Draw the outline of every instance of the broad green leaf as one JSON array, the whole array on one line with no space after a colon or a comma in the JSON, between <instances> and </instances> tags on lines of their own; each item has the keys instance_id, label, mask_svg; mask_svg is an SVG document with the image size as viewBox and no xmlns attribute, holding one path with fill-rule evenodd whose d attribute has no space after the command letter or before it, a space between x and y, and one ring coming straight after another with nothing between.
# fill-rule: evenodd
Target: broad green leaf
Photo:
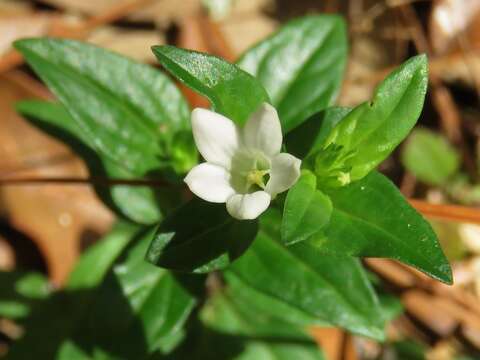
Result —
<instances>
[{"instance_id":1,"label":"broad green leaf","mask_svg":"<svg viewBox=\"0 0 480 360\"><path fill-rule=\"evenodd\" d=\"M113 227L112 231L86 252L84 256L80 258L68 281L66 289L48 293L49 297L42 297L41 301L36 301L24 323L25 334L13 344L9 352L9 358L14 360L30 358L33 352L40 359L53 359L64 342L73 341L73 335L84 322L90 304L95 295L95 289L102 280L121 250L134 236L134 226L121 223ZM74 350L74 345L66 346L65 352L71 355Z\"/></svg>"},{"instance_id":2,"label":"broad green leaf","mask_svg":"<svg viewBox=\"0 0 480 360\"><path fill-rule=\"evenodd\" d=\"M329 197L317 189L316 176L308 171L304 171L298 181L288 192L284 206L281 230L281 236L282 242L286 245L291 245L307 239L328 224L332 210L332 205Z\"/></svg>"},{"instance_id":3,"label":"broad green leaf","mask_svg":"<svg viewBox=\"0 0 480 360\"><path fill-rule=\"evenodd\" d=\"M285 143L288 152L297 157L303 159L321 149L325 141L336 124L344 118L351 110L350 108L338 107L330 107L313 115L301 124L288 133L285 137Z\"/></svg>"},{"instance_id":4,"label":"broad green leaf","mask_svg":"<svg viewBox=\"0 0 480 360\"><path fill-rule=\"evenodd\" d=\"M427 129L416 128L409 137L402 152L402 162L407 169L420 180L431 185L442 185L453 175L457 172L460 164L460 159L459 155L454 147L448 143L447 139Z\"/></svg>"},{"instance_id":5,"label":"broad green leaf","mask_svg":"<svg viewBox=\"0 0 480 360\"><path fill-rule=\"evenodd\" d=\"M230 292L234 294L235 298L247 304L259 314L287 323L296 329L304 329L313 325L320 326L331 326L330 323L315 316L307 312L300 308L286 302L282 298L278 299L262 291L262 289L257 289L251 286L248 281L243 280L233 272L227 270L224 274L224 278Z\"/></svg>"},{"instance_id":6,"label":"broad green leaf","mask_svg":"<svg viewBox=\"0 0 480 360\"><path fill-rule=\"evenodd\" d=\"M95 287L101 283L105 275L109 270L115 261L132 239L138 231L140 227L124 222L119 222L113 228L104 238L89 248L83 253L70 275L67 282L66 287L69 291Z\"/></svg>"},{"instance_id":7,"label":"broad green leaf","mask_svg":"<svg viewBox=\"0 0 480 360\"><path fill-rule=\"evenodd\" d=\"M244 253L256 236L257 230L257 221L240 221L232 218L227 212L224 204L215 204L206 202L198 198L194 198L171 214L159 227L154 235L146 257L149 262L161 267L173 270L188 272L203 273L224 268Z\"/></svg>"},{"instance_id":8,"label":"broad green leaf","mask_svg":"<svg viewBox=\"0 0 480 360\"><path fill-rule=\"evenodd\" d=\"M287 247L283 246L279 241L274 240L279 238L278 229L268 225L262 228L253 244L245 254L229 267L226 273L227 277L234 276L258 292L274 299L275 302L282 302L297 312L302 312L320 322L328 322L333 325L343 327L352 332L380 340L384 339L383 324L379 302L358 260L347 256L331 256L323 254L314 246L306 241ZM270 216L272 224L280 220L278 214L271 210L264 217Z\"/></svg>"},{"instance_id":9,"label":"broad green leaf","mask_svg":"<svg viewBox=\"0 0 480 360\"><path fill-rule=\"evenodd\" d=\"M10 359L28 359L33 352L40 359L107 359L146 358L154 352L169 352L183 337L183 326L196 301L192 294L203 282L202 278L188 278L174 276L165 270L156 268L144 261L144 255L152 234L134 232L133 225L119 224L105 238L81 258L65 289L55 292L47 299L35 305L25 323L25 335L13 344L9 353ZM128 242L132 244L112 269L111 264Z\"/></svg>"},{"instance_id":10,"label":"broad green leaf","mask_svg":"<svg viewBox=\"0 0 480 360\"><path fill-rule=\"evenodd\" d=\"M16 104L17 111L23 115L33 124L49 134L62 141L81 157L85 162L92 177L100 177L116 179L138 179L143 178L143 174L133 172L115 163L101 153L96 153L94 141L85 134L65 108L60 104L42 101L23 101ZM101 199L113 210L125 217L139 223L150 224L160 220L163 216L159 204L165 204L165 196L161 195L166 191L145 186L136 186L120 185L104 186L96 184L95 190Z\"/></svg>"},{"instance_id":11,"label":"broad green leaf","mask_svg":"<svg viewBox=\"0 0 480 360\"><path fill-rule=\"evenodd\" d=\"M326 253L367 257L383 257L395 259L412 266L432 277L446 283L451 284L452 280L451 268L441 249L436 236L430 225L416 210L411 207L393 183L379 173L373 172L367 177L348 186L326 192L333 202L333 209L331 219L327 227L323 231L324 235L312 237L311 245Z\"/></svg>"},{"instance_id":12,"label":"broad green leaf","mask_svg":"<svg viewBox=\"0 0 480 360\"><path fill-rule=\"evenodd\" d=\"M177 130L189 129L189 114L187 105L181 94L168 77L150 66L134 62L124 57L92 45L71 40L44 38L26 39L15 42L16 49L20 51L28 63L64 105L86 137L90 138L95 149L105 157L133 172L144 174L162 167L162 158L166 155L163 150L170 138Z\"/></svg>"},{"instance_id":13,"label":"broad green leaf","mask_svg":"<svg viewBox=\"0 0 480 360\"><path fill-rule=\"evenodd\" d=\"M283 131L286 133L304 121L310 116L332 104L339 91L345 67L347 56L347 38L344 20L340 16L322 15L303 17L290 22L273 35L247 51L237 63L240 67L257 78L267 90L273 105L277 108L282 124Z\"/></svg>"},{"instance_id":14,"label":"broad green leaf","mask_svg":"<svg viewBox=\"0 0 480 360\"><path fill-rule=\"evenodd\" d=\"M147 234L128 252L125 261L115 266L98 292L89 315L89 331L91 335L90 340L97 353L108 354L109 358L136 358L143 359L155 351L164 349L169 350L172 335L182 335L182 327L197 301L183 284L203 279L201 277L191 278L178 277L164 269L157 268L145 261L144 256L150 241L151 234Z\"/></svg>"},{"instance_id":15,"label":"broad green leaf","mask_svg":"<svg viewBox=\"0 0 480 360\"><path fill-rule=\"evenodd\" d=\"M17 320L25 318L30 313L32 308L40 301L46 298L50 293L51 289L47 279L42 274L36 273L25 273L17 271L7 272L0 272L0 317L8 318Z\"/></svg>"},{"instance_id":16,"label":"broad green leaf","mask_svg":"<svg viewBox=\"0 0 480 360\"><path fill-rule=\"evenodd\" d=\"M219 349L229 355L220 358L248 360L266 359L279 360L301 359L310 360L323 360L324 356L316 343L305 334L305 330L293 326L278 319L272 318L257 309L248 302L238 301L237 292L227 288L226 293L217 293L208 302L202 310L200 316L205 325L211 331L210 336L211 345L218 341L216 346L204 346L203 358L218 358ZM232 346L228 341L221 341L222 337L227 338L231 336L230 341L235 342L236 337L236 346Z\"/></svg>"},{"instance_id":17,"label":"broad green leaf","mask_svg":"<svg viewBox=\"0 0 480 360\"><path fill-rule=\"evenodd\" d=\"M377 88L372 100L356 107L341 121L335 127L326 141L325 146L332 144L343 147L343 151L356 153L347 163L352 166L351 173L351 181L360 179L366 175L385 159L408 134L415 124L422 110L427 88L428 76L428 70L427 59L425 55L420 55L410 59L388 76Z\"/></svg>"},{"instance_id":18,"label":"broad green leaf","mask_svg":"<svg viewBox=\"0 0 480 360\"><path fill-rule=\"evenodd\" d=\"M208 98L211 102L214 110L222 114L241 125L245 122L252 113L264 102L269 102L268 96L264 88L255 78L234 65L229 63L222 59L212 55L165 45L152 47L153 52L164 67L178 79L194 90Z\"/></svg>"}]
</instances>

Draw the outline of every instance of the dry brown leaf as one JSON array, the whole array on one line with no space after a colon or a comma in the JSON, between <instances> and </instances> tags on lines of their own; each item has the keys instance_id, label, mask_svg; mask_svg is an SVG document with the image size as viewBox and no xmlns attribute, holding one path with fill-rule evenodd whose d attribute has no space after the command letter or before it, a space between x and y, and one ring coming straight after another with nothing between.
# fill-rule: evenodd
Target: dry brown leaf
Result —
<instances>
[{"instance_id":1,"label":"dry brown leaf","mask_svg":"<svg viewBox=\"0 0 480 360\"><path fill-rule=\"evenodd\" d=\"M19 38L28 37L34 37L41 36L47 33L50 23L53 17L49 15L39 14L29 14L31 15L18 16L0 17L0 55L4 54L11 49L11 43Z\"/></svg>"},{"instance_id":2,"label":"dry brown leaf","mask_svg":"<svg viewBox=\"0 0 480 360\"><path fill-rule=\"evenodd\" d=\"M17 0L0 0L0 18L5 17L24 15L31 13L32 7L30 3L25 2L21 2Z\"/></svg>"},{"instance_id":3,"label":"dry brown leaf","mask_svg":"<svg viewBox=\"0 0 480 360\"><path fill-rule=\"evenodd\" d=\"M122 54L140 62L154 62L155 60L154 56L151 50L151 46L165 44L165 39L163 35L157 31L145 30L134 30L136 31L123 30L112 27L104 27L95 31L89 36L87 40L92 43L97 45Z\"/></svg>"},{"instance_id":4,"label":"dry brown leaf","mask_svg":"<svg viewBox=\"0 0 480 360\"><path fill-rule=\"evenodd\" d=\"M140 10L136 11L129 16L129 19L141 21L154 21L161 26L167 26L174 22L176 22L184 17L193 15L197 13L201 7L201 0L182 0L179 4L179 0L156 0L150 5L146 6ZM72 13L79 13L89 15L95 15L105 11L119 3L119 0L40 0L47 4L52 5Z\"/></svg>"},{"instance_id":5,"label":"dry brown leaf","mask_svg":"<svg viewBox=\"0 0 480 360\"><path fill-rule=\"evenodd\" d=\"M341 329L335 328L329 328L313 327L310 332L312 336L315 340L320 346L325 354L327 360L338 360L342 359L343 345L345 333Z\"/></svg>"},{"instance_id":6,"label":"dry brown leaf","mask_svg":"<svg viewBox=\"0 0 480 360\"><path fill-rule=\"evenodd\" d=\"M62 283L70 271L80 251L82 240L91 240L92 234L103 234L112 223L113 216L96 197L90 187L84 186L34 185L30 186L7 186L0 189L4 209L11 224L34 240L44 256L52 280L57 284ZM16 174L24 176L46 177L87 176L85 165L64 146L33 127L14 112L13 105L17 100L33 97L30 93L5 78L0 78L0 109L2 109L2 121L0 127L0 175L12 177Z\"/></svg>"},{"instance_id":7,"label":"dry brown leaf","mask_svg":"<svg viewBox=\"0 0 480 360\"><path fill-rule=\"evenodd\" d=\"M40 2L74 13L82 13L90 15L96 14L102 12L115 5L120 0L40 0Z\"/></svg>"},{"instance_id":8,"label":"dry brown leaf","mask_svg":"<svg viewBox=\"0 0 480 360\"><path fill-rule=\"evenodd\" d=\"M442 306L437 303L438 298L437 298L419 290L412 290L405 293L402 297L402 302L404 305L406 310L425 325L437 334L443 337L450 335L454 330L458 326L459 322L453 314L446 312Z\"/></svg>"},{"instance_id":9,"label":"dry brown leaf","mask_svg":"<svg viewBox=\"0 0 480 360\"><path fill-rule=\"evenodd\" d=\"M224 34L226 39L236 54L240 54L242 53L251 46L272 33L278 26L278 22L266 16L259 14L251 14L250 16L242 18L235 19L233 15L226 20L220 23L220 28Z\"/></svg>"}]
</instances>

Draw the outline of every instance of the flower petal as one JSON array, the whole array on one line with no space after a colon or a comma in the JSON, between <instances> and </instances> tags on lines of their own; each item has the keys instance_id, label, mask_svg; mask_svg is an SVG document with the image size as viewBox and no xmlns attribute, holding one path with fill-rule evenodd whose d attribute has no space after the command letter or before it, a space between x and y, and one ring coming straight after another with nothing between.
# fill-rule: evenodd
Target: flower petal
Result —
<instances>
[{"instance_id":1,"label":"flower petal","mask_svg":"<svg viewBox=\"0 0 480 360\"><path fill-rule=\"evenodd\" d=\"M208 163L203 163L192 168L185 178L184 181L192 192L199 197L209 202L220 203L226 202L235 192L230 183L230 174L227 170L220 166Z\"/></svg>"},{"instance_id":2,"label":"flower petal","mask_svg":"<svg viewBox=\"0 0 480 360\"><path fill-rule=\"evenodd\" d=\"M265 189L273 198L277 194L287 190L296 183L300 175L300 170L301 160L288 153L281 153L272 158L270 177Z\"/></svg>"},{"instance_id":3,"label":"flower petal","mask_svg":"<svg viewBox=\"0 0 480 360\"><path fill-rule=\"evenodd\" d=\"M249 194L236 194L230 197L227 201L227 210L231 216L237 219L242 220L250 220L256 218L267 209L270 203L271 198L269 194L263 191L259 191Z\"/></svg>"},{"instance_id":4,"label":"flower petal","mask_svg":"<svg viewBox=\"0 0 480 360\"><path fill-rule=\"evenodd\" d=\"M235 154L239 146L240 137L238 127L230 120L222 115L206 109L201 108L197 108L192 111L191 119L193 136L197 147L204 159L208 162L230 168L232 158Z\"/></svg>"},{"instance_id":5,"label":"flower petal","mask_svg":"<svg viewBox=\"0 0 480 360\"><path fill-rule=\"evenodd\" d=\"M263 103L257 111L251 115L244 128L244 142L247 147L262 151L267 155L272 156L277 154L280 152L282 143L282 134L280 121L276 109L268 103Z\"/></svg>"}]
</instances>

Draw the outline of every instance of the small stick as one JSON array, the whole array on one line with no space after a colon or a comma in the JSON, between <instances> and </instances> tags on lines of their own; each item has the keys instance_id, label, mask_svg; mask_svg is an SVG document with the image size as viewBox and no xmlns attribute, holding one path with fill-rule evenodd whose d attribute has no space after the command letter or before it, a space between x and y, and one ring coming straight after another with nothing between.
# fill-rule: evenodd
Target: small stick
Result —
<instances>
[{"instance_id":1,"label":"small stick","mask_svg":"<svg viewBox=\"0 0 480 360\"><path fill-rule=\"evenodd\" d=\"M122 179L95 177L88 178L68 177L27 178L8 178L0 179L0 186L13 186L36 185L54 184L63 185L92 185L113 186L118 185L141 186L163 187L170 185L162 180L138 179ZM480 223L480 210L468 207L455 205L431 204L421 200L411 199L409 201L411 205L425 216L440 218L453 221L464 222Z\"/></svg>"},{"instance_id":2,"label":"small stick","mask_svg":"<svg viewBox=\"0 0 480 360\"><path fill-rule=\"evenodd\" d=\"M137 179L119 179L95 177L88 178L66 177L59 178L55 177L46 177L44 178L12 178L0 179L0 186L13 186L36 185L54 184L61 185L93 185L112 186L119 185L140 186L163 187L170 185L161 180Z\"/></svg>"},{"instance_id":3,"label":"small stick","mask_svg":"<svg viewBox=\"0 0 480 360\"><path fill-rule=\"evenodd\" d=\"M480 223L480 209L456 205L432 204L421 200L413 199L408 200L412 206L421 213L425 216L438 218L457 222Z\"/></svg>"}]
</instances>

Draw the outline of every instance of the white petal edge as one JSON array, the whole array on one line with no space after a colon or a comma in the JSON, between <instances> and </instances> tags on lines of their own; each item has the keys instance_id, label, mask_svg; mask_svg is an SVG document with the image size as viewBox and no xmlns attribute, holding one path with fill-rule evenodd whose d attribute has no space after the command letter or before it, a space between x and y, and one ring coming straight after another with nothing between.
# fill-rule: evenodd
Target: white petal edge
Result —
<instances>
[{"instance_id":1,"label":"white petal edge","mask_svg":"<svg viewBox=\"0 0 480 360\"><path fill-rule=\"evenodd\" d=\"M207 201L217 203L225 203L235 192L235 191L230 184L230 173L222 167L214 164L207 163L203 163L192 168L185 178L184 181L192 192L199 197Z\"/></svg>"},{"instance_id":2,"label":"white petal edge","mask_svg":"<svg viewBox=\"0 0 480 360\"><path fill-rule=\"evenodd\" d=\"M240 137L239 130L235 124L229 119L222 115L206 109L201 108L197 108L192 111L191 118L193 135L197 148L204 159L208 162L230 168L232 158L238 149L240 141Z\"/></svg>"},{"instance_id":3,"label":"white petal edge","mask_svg":"<svg viewBox=\"0 0 480 360\"><path fill-rule=\"evenodd\" d=\"M233 217L239 220L251 220L256 218L266 210L270 204L271 198L269 194L263 191L259 191L249 194L236 194L230 197L227 201L226 205L228 213Z\"/></svg>"},{"instance_id":4,"label":"white petal edge","mask_svg":"<svg viewBox=\"0 0 480 360\"><path fill-rule=\"evenodd\" d=\"M272 158L270 174L270 178L265 189L273 198L279 193L286 191L296 183L300 175L301 160L288 153L280 153Z\"/></svg>"},{"instance_id":5,"label":"white petal edge","mask_svg":"<svg viewBox=\"0 0 480 360\"><path fill-rule=\"evenodd\" d=\"M249 118L243 130L244 142L247 147L262 151L267 155L272 156L277 154L280 152L282 143L282 133L280 121L276 109L268 103L263 103Z\"/></svg>"}]
</instances>

